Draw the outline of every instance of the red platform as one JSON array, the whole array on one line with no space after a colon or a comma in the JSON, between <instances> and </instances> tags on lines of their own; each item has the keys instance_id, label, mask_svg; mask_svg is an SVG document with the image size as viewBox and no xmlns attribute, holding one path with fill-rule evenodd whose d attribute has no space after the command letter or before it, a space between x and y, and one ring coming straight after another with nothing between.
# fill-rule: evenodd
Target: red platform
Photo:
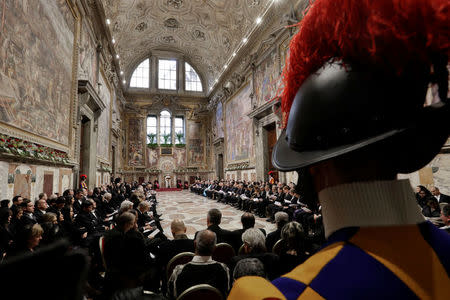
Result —
<instances>
[{"instance_id":1,"label":"red platform","mask_svg":"<svg viewBox=\"0 0 450 300\"><path fill-rule=\"evenodd\" d=\"M179 188L162 188L158 189L155 191L160 192L175 191L180 191L183 189Z\"/></svg>"}]
</instances>

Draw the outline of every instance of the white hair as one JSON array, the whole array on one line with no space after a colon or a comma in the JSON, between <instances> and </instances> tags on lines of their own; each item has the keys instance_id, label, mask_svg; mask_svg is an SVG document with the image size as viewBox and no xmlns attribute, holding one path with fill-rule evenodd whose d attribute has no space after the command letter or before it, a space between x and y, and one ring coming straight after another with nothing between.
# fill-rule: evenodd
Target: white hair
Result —
<instances>
[{"instance_id":1,"label":"white hair","mask_svg":"<svg viewBox=\"0 0 450 300\"><path fill-rule=\"evenodd\" d=\"M133 202L132 202L128 200L124 200L121 204L120 206L120 210L131 209L133 208Z\"/></svg>"}]
</instances>

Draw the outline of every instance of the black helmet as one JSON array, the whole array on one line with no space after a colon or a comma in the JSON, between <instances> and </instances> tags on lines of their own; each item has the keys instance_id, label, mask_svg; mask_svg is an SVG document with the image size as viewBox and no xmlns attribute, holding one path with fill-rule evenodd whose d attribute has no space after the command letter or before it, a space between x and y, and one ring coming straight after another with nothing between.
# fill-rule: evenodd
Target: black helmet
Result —
<instances>
[{"instance_id":1,"label":"black helmet","mask_svg":"<svg viewBox=\"0 0 450 300\"><path fill-rule=\"evenodd\" d=\"M429 70L414 71L400 76L388 75L384 72L380 72L372 67L351 65L338 62L328 62L314 74L310 75L298 90L291 108L286 128L282 133L274 148L272 158L274 166L282 171L297 170L328 159L336 157L378 142L388 140L393 141L390 145L397 149L389 149L397 162L397 172L410 172L421 168L437 154L448 137L450 127L447 123L450 119L449 106L441 103L427 107L423 105L429 81ZM428 139L422 150L410 145L417 136ZM403 159L414 152L430 152L420 158L415 157L413 162Z\"/></svg>"}]
</instances>

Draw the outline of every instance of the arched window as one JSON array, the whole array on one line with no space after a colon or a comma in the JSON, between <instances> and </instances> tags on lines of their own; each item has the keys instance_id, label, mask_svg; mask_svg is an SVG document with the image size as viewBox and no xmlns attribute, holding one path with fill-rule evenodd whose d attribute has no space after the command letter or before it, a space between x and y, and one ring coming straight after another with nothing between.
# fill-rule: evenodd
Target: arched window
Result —
<instances>
[{"instance_id":1,"label":"arched window","mask_svg":"<svg viewBox=\"0 0 450 300\"><path fill-rule=\"evenodd\" d=\"M185 87L186 91L196 91L201 92L202 90L202 84L200 78L195 70L186 61L185 66Z\"/></svg>"},{"instance_id":2,"label":"arched window","mask_svg":"<svg viewBox=\"0 0 450 300\"><path fill-rule=\"evenodd\" d=\"M167 110L163 110L160 114L160 143L163 144L171 144L172 140L171 142L171 115Z\"/></svg>"},{"instance_id":3,"label":"arched window","mask_svg":"<svg viewBox=\"0 0 450 300\"><path fill-rule=\"evenodd\" d=\"M146 59L136 68L132 75L130 83L130 87L143 88L149 88L150 76L150 72L149 59Z\"/></svg>"}]
</instances>

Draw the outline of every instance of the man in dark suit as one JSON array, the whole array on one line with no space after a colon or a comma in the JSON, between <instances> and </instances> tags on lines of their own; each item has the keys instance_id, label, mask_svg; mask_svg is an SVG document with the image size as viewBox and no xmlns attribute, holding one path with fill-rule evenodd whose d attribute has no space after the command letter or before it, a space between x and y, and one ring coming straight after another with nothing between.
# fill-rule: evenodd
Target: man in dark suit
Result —
<instances>
[{"instance_id":1,"label":"man in dark suit","mask_svg":"<svg viewBox=\"0 0 450 300\"><path fill-rule=\"evenodd\" d=\"M435 197L438 202L439 203L450 203L450 196L440 193L439 189L436 187L432 187L431 190L431 194L432 192L434 199Z\"/></svg>"},{"instance_id":2,"label":"man in dark suit","mask_svg":"<svg viewBox=\"0 0 450 300\"><path fill-rule=\"evenodd\" d=\"M217 243L221 243L223 242L228 243L231 245L233 243L233 239L231 231L225 230L220 227L221 219L222 215L220 211L217 209L213 208L208 211L207 218L207 229L215 233L217 238ZM194 238L195 239L198 233L197 231Z\"/></svg>"},{"instance_id":3,"label":"man in dark suit","mask_svg":"<svg viewBox=\"0 0 450 300\"><path fill-rule=\"evenodd\" d=\"M83 200L84 196L83 191L82 189L78 189L75 194L74 196L75 200L73 204L73 208L74 212L75 215L79 213L81 211L81 207Z\"/></svg>"},{"instance_id":4,"label":"man in dark suit","mask_svg":"<svg viewBox=\"0 0 450 300\"><path fill-rule=\"evenodd\" d=\"M285 212L277 212L275 215L275 221L277 226L276 230L268 234L266 238L266 245L267 251L271 252L274 245L281 237L281 231L284 225L289 222L289 217L287 213Z\"/></svg>"},{"instance_id":5,"label":"man in dark suit","mask_svg":"<svg viewBox=\"0 0 450 300\"><path fill-rule=\"evenodd\" d=\"M22 227L28 225L33 225L37 223L36 217L34 215L34 204L28 199L24 199L20 206L21 207L23 211L23 215L21 219L20 218L20 223Z\"/></svg>"},{"instance_id":6,"label":"man in dark suit","mask_svg":"<svg viewBox=\"0 0 450 300\"><path fill-rule=\"evenodd\" d=\"M236 254L238 251L243 242L242 241L242 235L247 229L252 228L255 226L255 218L253 214L248 212L245 212L241 217L241 222L243 227L244 228L235 230L232 232L233 238L233 243L232 245L235 250ZM259 228L264 235L265 237L266 233L263 228Z\"/></svg>"},{"instance_id":7,"label":"man in dark suit","mask_svg":"<svg viewBox=\"0 0 450 300\"><path fill-rule=\"evenodd\" d=\"M92 202L86 199L81 206L81 211L77 215L75 219L75 225L80 231L89 233L86 241L88 245L98 237L104 232L104 227L100 225L91 212L93 211L94 207Z\"/></svg>"},{"instance_id":8,"label":"man in dark suit","mask_svg":"<svg viewBox=\"0 0 450 300\"><path fill-rule=\"evenodd\" d=\"M42 199L37 200L35 204L34 214L36 219L38 223L41 223L42 221L42 216L45 214L48 207L46 200L41 198Z\"/></svg>"}]
</instances>

